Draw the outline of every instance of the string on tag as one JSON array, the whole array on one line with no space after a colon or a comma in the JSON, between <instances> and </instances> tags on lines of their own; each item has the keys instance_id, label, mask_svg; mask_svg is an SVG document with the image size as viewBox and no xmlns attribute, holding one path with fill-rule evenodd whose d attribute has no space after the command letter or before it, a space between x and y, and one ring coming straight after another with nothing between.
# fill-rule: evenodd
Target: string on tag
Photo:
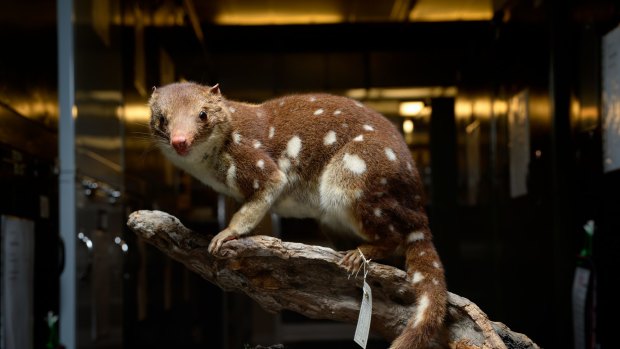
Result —
<instances>
[{"instance_id":1,"label":"string on tag","mask_svg":"<svg viewBox=\"0 0 620 349\"><path fill-rule=\"evenodd\" d=\"M359 252L363 262L362 264L355 274L356 279L360 270L363 268L363 274L364 279L363 282L363 295L360 307L360 311L354 336L354 340L361 348L366 349L370 329L370 325L372 314L372 291L370 287L366 282L366 278L370 269L369 264L371 260L366 258L358 247L358 252Z\"/></svg>"},{"instance_id":2,"label":"string on tag","mask_svg":"<svg viewBox=\"0 0 620 349\"><path fill-rule=\"evenodd\" d=\"M369 269L369 264L372 259L366 259L364 255L361 250L358 247L358 251L362 259L362 263L355 273L354 272L355 276L356 279L360 271L363 267L364 271L363 277L365 281L370 268ZM354 274L352 273L353 274L349 274L348 279L350 279L350 276Z\"/></svg>"}]
</instances>

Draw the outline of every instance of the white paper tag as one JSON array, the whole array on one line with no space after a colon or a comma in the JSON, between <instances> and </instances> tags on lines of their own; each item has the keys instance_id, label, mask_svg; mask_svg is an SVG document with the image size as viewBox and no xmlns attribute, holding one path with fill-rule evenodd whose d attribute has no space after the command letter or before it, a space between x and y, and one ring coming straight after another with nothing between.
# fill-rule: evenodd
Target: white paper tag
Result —
<instances>
[{"instance_id":1,"label":"white paper tag","mask_svg":"<svg viewBox=\"0 0 620 349\"><path fill-rule=\"evenodd\" d=\"M354 337L354 341L363 348L365 349L368 341L370 325L371 321L372 309L372 294L370 286L369 286L364 279L363 288L363 296L362 300L356 329Z\"/></svg>"},{"instance_id":2,"label":"white paper tag","mask_svg":"<svg viewBox=\"0 0 620 349\"><path fill-rule=\"evenodd\" d=\"M576 349L583 349L587 348L586 343L586 309L587 295L590 278L590 270L581 267L577 267L574 277L573 284L572 296L574 344Z\"/></svg>"}]
</instances>

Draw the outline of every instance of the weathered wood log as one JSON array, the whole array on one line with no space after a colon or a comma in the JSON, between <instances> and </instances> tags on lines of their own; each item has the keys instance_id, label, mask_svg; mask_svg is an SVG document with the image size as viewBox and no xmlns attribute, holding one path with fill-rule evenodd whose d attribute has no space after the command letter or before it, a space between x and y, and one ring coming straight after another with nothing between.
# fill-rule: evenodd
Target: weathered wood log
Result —
<instances>
[{"instance_id":1,"label":"weathered wood log","mask_svg":"<svg viewBox=\"0 0 620 349\"><path fill-rule=\"evenodd\" d=\"M207 280L227 291L240 291L249 296L267 311L274 313L287 309L315 319L329 319L353 324L357 321L362 291L362 277L350 277L346 270L338 264L343 254L326 247L287 242L268 236L254 236L227 242L222 248L220 256L214 256L206 251L212 236L194 232L185 227L177 218L161 211L136 211L129 216L128 225L134 232L169 256L178 261ZM540 348L525 335L511 331L506 325L489 320L485 313L472 302L455 294L450 293L444 334L439 345L465 349L482 348ZM415 294L407 285L406 272L393 267L371 262L367 280L373 291L373 314L370 329L390 341L400 333L410 316L415 310Z\"/></svg>"}]
</instances>

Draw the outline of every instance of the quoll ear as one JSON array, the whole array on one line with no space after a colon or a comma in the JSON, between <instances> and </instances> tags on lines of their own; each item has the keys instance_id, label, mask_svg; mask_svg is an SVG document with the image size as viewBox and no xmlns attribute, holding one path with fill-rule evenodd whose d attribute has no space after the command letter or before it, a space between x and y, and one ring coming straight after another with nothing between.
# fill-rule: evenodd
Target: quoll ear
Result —
<instances>
[{"instance_id":1,"label":"quoll ear","mask_svg":"<svg viewBox=\"0 0 620 349\"><path fill-rule=\"evenodd\" d=\"M152 93L148 101L148 105L151 106L155 103L155 101L158 96L157 88L154 86L153 85Z\"/></svg>"},{"instance_id":2,"label":"quoll ear","mask_svg":"<svg viewBox=\"0 0 620 349\"><path fill-rule=\"evenodd\" d=\"M152 92L150 98L151 101L156 97L158 93L157 91L157 87L155 86L152 87Z\"/></svg>"},{"instance_id":3,"label":"quoll ear","mask_svg":"<svg viewBox=\"0 0 620 349\"><path fill-rule=\"evenodd\" d=\"M217 83L212 87L210 88L209 92L215 95L220 95L221 93L219 85L219 83Z\"/></svg>"}]
</instances>

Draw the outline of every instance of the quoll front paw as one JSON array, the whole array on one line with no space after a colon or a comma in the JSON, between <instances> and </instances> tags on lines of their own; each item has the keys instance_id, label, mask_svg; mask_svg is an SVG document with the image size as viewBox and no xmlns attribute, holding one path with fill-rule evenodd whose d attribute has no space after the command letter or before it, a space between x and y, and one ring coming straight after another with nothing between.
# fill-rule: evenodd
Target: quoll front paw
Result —
<instances>
[{"instance_id":1,"label":"quoll front paw","mask_svg":"<svg viewBox=\"0 0 620 349\"><path fill-rule=\"evenodd\" d=\"M213 254L217 254L224 242L238 238L238 234L232 230L227 228L216 235L211 241L208 248L209 253Z\"/></svg>"},{"instance_id":2,"label":"quoll front paw","mask_svg":"<svg viewBox=\"0 0 620 349\"><path fill-rule=\"evenodd\" d=\"M348 272L352 274L358 271L362 266L363 260L358 250L349 250L346 254L339 263L339 264L344 266Z\"/></svg>"}]
</instances>

